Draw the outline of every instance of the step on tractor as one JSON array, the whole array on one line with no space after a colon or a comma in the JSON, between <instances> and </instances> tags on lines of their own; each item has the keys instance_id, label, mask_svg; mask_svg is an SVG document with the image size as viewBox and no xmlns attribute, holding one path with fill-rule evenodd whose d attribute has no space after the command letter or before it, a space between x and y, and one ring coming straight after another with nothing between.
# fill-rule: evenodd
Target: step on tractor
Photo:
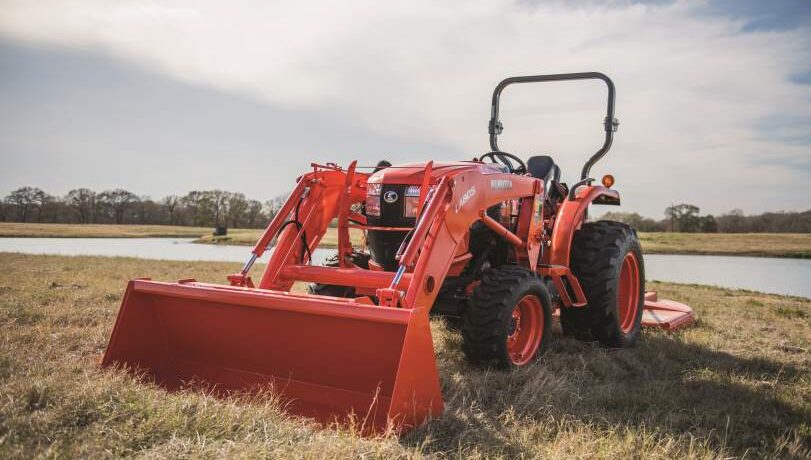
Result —
<instances>
[{"instance_id":1,"label":"step on tractor","mask_svg":"<svg viewBox=\"0 0 811 460\"><path fill-rule=\"evenodd\" d=\"M620 195L607 174L598 186L590 175L593 165L609 151L618 122L614 115L615 86L605 74L590 72L506 78L495 87L489 124L490 151L470 161L446 162L435 161L368 167L312 164L312 170L303 174L254 247L242 271L227 276L228 285L203 283L190 279L168 282L139 279L129 281L102 365L122 367L171 390L202 385L219 393L271 391L279 396L290 413L313 417L324 423L359 423L364 432L405 431L443 413L443 403L429 322L430 314L446 316L462 330L464 356L476 365L507 369L530 365L549 345L552 324L558 316L564 335L610 347L632 347L644 326L673 330L694 321L691 308L645 291L643 254L635 230L622 222L588 221L590 205L620 205ZM585 162L578 181L569 186L561 182L561 170L550 156L521 157L499 150L497 139L503 128L498 116L501 91L513 84L593 79L606 83L608 92L603 146ZM329 227L337 227L338 253L325 265L311 265L315 251ZM253 265L266 251L271 253L258 284L249 274ZM352 247L350 228L365 233L364 247ZM296 282L310 283L308 293L291 290Z\"/></svg>"}]
</instances>

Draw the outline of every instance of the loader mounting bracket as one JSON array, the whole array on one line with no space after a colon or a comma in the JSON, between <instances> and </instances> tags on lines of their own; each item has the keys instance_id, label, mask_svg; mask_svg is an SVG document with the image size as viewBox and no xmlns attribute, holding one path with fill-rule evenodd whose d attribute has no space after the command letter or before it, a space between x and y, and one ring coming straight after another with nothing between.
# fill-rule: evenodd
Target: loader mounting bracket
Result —
<instances>
[{"instance_id":1,"label":"loader mounting bracket","mask_svg":"<svg viewBox=\"0 0 811 460\"><path fill-rule=\"evenodd\" d=\"M250 275L247 275L243 273L237 273L233 274L227 275L227 280L231 286L244 287L254 288L255 287Z\"/></svg>"}]
</instances>

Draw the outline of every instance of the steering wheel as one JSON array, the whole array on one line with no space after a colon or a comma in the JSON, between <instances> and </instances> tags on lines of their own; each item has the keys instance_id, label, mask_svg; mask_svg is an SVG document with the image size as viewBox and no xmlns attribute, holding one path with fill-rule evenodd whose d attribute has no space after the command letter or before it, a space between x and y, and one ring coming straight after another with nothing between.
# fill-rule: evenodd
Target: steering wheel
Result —
<instances>
[{"instance_id":1,"label":"steering wheel","mask_svg":"<svg viewBox=\"0 0 811 460\"><path fill-rule=\"evenodd\" d=\"M517 174L525 174L527 171L527 167L523 160L512 154L500 151L491 151L480 156L478 160L483 162L486 159L490 159L492 163L500 163L504 165L509 169L510 173ZM518 163L518 167L514 167L512 162L509 160L513 160Z\"/></svg>"}]
</instances>

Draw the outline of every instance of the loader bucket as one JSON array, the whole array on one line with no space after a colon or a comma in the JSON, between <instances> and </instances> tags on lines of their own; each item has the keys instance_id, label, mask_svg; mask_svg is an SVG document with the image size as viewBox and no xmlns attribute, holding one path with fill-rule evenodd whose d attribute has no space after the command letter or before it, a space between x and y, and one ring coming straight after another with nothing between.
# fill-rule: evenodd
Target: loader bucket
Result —
<instances>
[{"instance_id":1,"label":"loader bucket","mask_svg":"<svg viewBox=\"0 0 811 460\"><path fill-rule=\"evenodd\" d=\"M314 418L325 423L352 421L365 432L379 432L391 427L398 431L414 427L442 411L442 402L427 314L423 309L402 309L360 304L348 299L199 283L191 281L172 283L136 280L129 283L102 365L116 365L144 374L166 389L175 390L192 384L214 389L215 393L269 389L280 396L288 412Z\"/></svg>"}]
</instances>

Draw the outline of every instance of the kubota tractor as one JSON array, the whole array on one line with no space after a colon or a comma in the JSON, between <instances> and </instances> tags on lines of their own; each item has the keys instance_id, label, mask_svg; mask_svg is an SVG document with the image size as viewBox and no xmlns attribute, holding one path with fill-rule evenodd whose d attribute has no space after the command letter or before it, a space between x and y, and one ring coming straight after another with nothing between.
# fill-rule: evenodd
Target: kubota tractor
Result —
<instances>
[{"instance_id":1,"label":"kubota tractor","mask_svg":"<svg viewBox=\"0 0 811 460\"><path fill-rule=\"evenodd\" d=\"M673 329L691 323L694 317L689 307L645 293L644 260L636 232L624 223L586 220L589 206L621 204L611 176L605 176L599 186L589 177L592 166L609 151L618 123L614 116L614 85L606 75L596 72L507 78L494 89L489 127L491 151L471 161L412 163L363 172L354 161L345 170L333 164L311 166L313 170L299 177L294 189L253 249L241 272L228 276L229 286L188 281L164 282L141 279L130 281L102 364L142 372L167 389L176 389L198 382L219 391L272 389L283 397L289 411L326 421L351 419L363 424L363 430L408 429L441 414L443 405L429 324L429 312L460 318L464 352L471 362L507 369L531 364L546 348L554 315L559 311L563 334L613 347L630 347L636 342L642 325ZM604 145L585 163L578 182L568 186L560 182L560 170L550 156L533 156L526 160L498 149L500 94L510 84L585 79L601 79L608 87ZM332 222L337 222L338 256L327 266L310 265L313 253ZM249 274L252 265L276 243L258 285ZM353 248L349 236L351 227L366 232L366 248ZM291 292L295 282L311 283L309 293Z\"/></svg>"}]
</instances>

